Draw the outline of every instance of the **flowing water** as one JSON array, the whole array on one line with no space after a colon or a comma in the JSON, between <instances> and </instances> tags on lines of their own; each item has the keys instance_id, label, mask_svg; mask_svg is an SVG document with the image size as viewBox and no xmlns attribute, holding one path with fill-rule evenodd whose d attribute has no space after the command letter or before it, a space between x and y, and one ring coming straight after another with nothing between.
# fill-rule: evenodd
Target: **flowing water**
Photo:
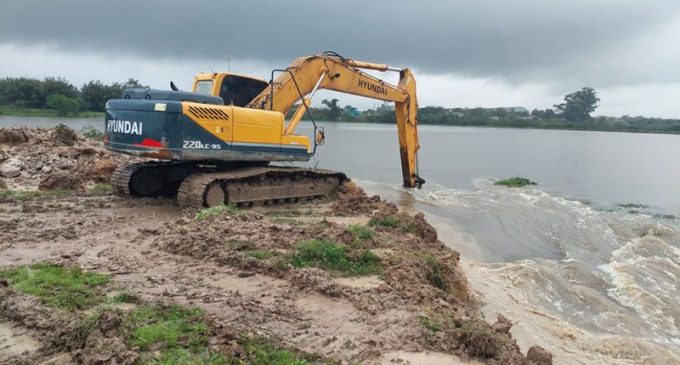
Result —
<instances>
[{"instance_id":1,"label":"flowing water","mask_svg":"<svg viewBox=\"0 0 680 365\"><path fill-rule=\"evenodd\" d=\"M680 224L677 218L680 214L680 136L644 134L426 126L420 126L420 174L428 181L421 190L403 190L395 126L339 123L325 123L327 141L309 165L342 171L355 178L370 194L377 194L406 208L423 211L437 228L443 241L463 254L464 265L471 284L485 303L484 311L491 320L499 311L516 321L513 332L524 352L532 344L540 344L556 354L555 364L680 364ZM493 179L510 177L515 175L529 178L539 183L531 188L511 189L493 185ZM0 117L0 125L23 124L34 125L39 122L22 122L23 118ZM77 124L67 123L77 129L97 122L79 120ZM307 122L301 128L309 134L311 127Z\"/></svg>"},{"instance_id":2,"label":"flowing water","mask_svg":"<svg viewBox=\"0 0 680 365\"><path fill-rule=\"evenodd\" d=\"M487 316L493 319L498 311L517 321L513 331L523 349L537 343L555 352L557 364L680 364L680 225L676 216L680 216L680 136L642 134L424 126L420 128L420 173L429 182L420 190L402 190L395 127L383 125L326 124L327 144L320 149L317 166L344 171L357 178L367 191L378 194L405 207L426 212L445 243L461 252L472 287L480 292ZM540 183L532 188L512 189L493 185L493 179L514 176L527 177Z\"/></svg>"}]
</instances>

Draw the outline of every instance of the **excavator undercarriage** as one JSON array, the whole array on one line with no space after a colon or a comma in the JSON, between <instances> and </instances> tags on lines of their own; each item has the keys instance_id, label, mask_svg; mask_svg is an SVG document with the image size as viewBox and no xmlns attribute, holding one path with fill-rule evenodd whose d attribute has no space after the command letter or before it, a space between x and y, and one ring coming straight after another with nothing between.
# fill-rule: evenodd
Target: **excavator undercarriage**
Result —
<instances>
[{"instance_id":1,"label":"excavator undercarriage","mask_svg":"<svg viewBox=\"0 0 680 365\"><path fill-rule=\"evenodd\" d=\"M345 174L326 170L289 167L267 166L263 164L204 164L173 162L147 162L132 164L123 164L116 169L111 180L115 191L120 194L142 197L147 196L176 196L181 207L194 207L199 208L224 204L233 204L239 206L247 206L273 204L309 200L330 194L336 190L342 182L347 180Z\"/></svg>"}]
</instances>

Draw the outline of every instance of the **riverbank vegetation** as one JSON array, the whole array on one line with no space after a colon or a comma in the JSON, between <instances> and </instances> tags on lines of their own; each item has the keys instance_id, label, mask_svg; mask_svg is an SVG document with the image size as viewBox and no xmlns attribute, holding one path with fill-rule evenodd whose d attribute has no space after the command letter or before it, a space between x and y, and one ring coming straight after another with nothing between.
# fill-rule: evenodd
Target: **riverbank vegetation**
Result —
<instances>
[{"instance_id":1,"label":"riverbank vegetation","mask_svg":"<svg viewBox=\"0 0 680 365\"><path fill-rule=\"evenodd\" d=\"M550 108L529 110L523 107L473 108L448 108L437 106L427 106L418 109L418 122L422 125L438 125L573 130L680 134L680 119L667 119L625 115L620 117L602 116L591 116L598 106L600 100L596 91L588 86L565 96L563 101ZM0 78L0 115L43 117L102 117L106 100L120 97L123 89L146 87L137 80L131 78L125 82L108 84L98 81L90 81L79 88L62 78L46 78L42 79L22 78ZM322 100L321 107L311 107L306 117L310 114L316 121L395 124L394 105L384 104L375 108L362 111L351 105L341 105L338 99ZM288 116L289 119L296 108L293 108Z\"/></svg>"},{"instance_id":2,"label":"riverbank vegetation","mask_svg":"<svg viewBox=\"0 0 680 365\"><path fill-rule=\"evenodd\" d=\"M543 110L537 109L529 110L523 107L475 108L447 108L436 106L427 106L418 109L418 124L425 125L473 126L490 127L603 131L679 134L680 130L680 119L667 119L625 115L620 117L602 116L590 116L598 107L599 99L594 89L587 87L565 96L563 102ZM341 106L337 99L323 100L323 107L310 107L310 112L314 119L320 121L332 121L395 124L395 119L393 105L385 104L376 108L360 111L350 105Z\"/></svg>"},{"instance_id":3,"label":"riverbank vegetation","mask_svg":"<svg viewBox=\"0 0 680 365\"><path fill-rule=\"evenodd\" d=\"M49 77L42 80L37 79L20 77L21 78L6 78L0 79L0 115L30 116L39 117L98 117L103 115L104 107L107 100L120 97L122 92L126 88L135 88L146 87L133 78L123 83L105 84L98 80L88 82L79 88L62 78L53 78Z\"/></svg>"}]
</instances>

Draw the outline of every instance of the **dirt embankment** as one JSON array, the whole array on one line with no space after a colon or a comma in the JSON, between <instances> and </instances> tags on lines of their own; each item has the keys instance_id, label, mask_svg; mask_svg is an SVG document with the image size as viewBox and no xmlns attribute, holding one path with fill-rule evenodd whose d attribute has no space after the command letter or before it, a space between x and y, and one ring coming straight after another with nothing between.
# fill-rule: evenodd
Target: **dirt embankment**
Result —
<instances>
[{"instance_id":1,"label":"dirt embankment","mask_svg":"<svg viewBox=\"0 0 680 365\"><path fill-rule=\"evenodd\" d=\"M59 126L53 129L35 128L0 128L0 188L7 188L21 190L33 189L46 190L62 189L80 191L91 187L97 183L107 183L111 174L119 163L132 160L129 156L113 154L103 148L102 144L99 140L86 138L65 126Z\"/></svg>"},{"instance_id":2,"label":"dirt embankment","mask_svg":"<svg viewBox=\"0 0 680 365\"><path fill-rule=\"evenodd\" d=\"M246 361L239 353L242 348L234 338L260 336L274 340L282 346L316 356L324 363L434 363L435 359L452 362L468 358L488 364L551 364L549 353L534 347L526 357L508 333L513 321L500 315L493 324L482 318L459 265L460 254L445 247L421 214L409 215L377 197L369 197L353 183L344 185L333 200L248 209L181 210L169 199L129 199L111 195L105 189L94 192L92 186L107 179L115 165L129 158L108 153L99 142L61 131L38 129L0 130L0 166L12 159L20 161L20 174L3 179L12 190L0 195L0 270L44 261L108 274L113 284L149 303L177 304L202 309L210 326L208 343L217 345L213 350ZM13 287L10 279L0 291L0 327L6 320L24 336L27 330L37 344L24 354L11 354L11 360L32 363L57 357L64 363L89 363L100 349L103 363L138 363L141 350L122 337L114 319L100 321L82 337L82 324L89 312L56 310ZM17 195L16 190L41 187L46 190L41 194ZM70 189L68 194L48 194L55 188ZM107 348L116 350L122 357L108 356Z\"/></svg>"}]
</instances>

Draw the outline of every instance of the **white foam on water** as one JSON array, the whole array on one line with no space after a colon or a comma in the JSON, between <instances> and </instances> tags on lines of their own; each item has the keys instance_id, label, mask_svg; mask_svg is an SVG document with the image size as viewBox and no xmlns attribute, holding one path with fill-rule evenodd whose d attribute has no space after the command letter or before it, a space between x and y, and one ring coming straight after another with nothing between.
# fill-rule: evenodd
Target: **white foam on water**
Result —
<instances>
[{"instance_id":1,"label":"white foam on water","mask_svg":"<svg viewBox=\"0 0 680 365\"><path fill-rule=\"evenodd\" d=\"M680 364L680 317L678 283L680 276L680 250L675 246L680 240L676 227L668 227L648 215L600 211L579 202L552 196L538 189L512 189L494 186L487 180L479 180L474 182L477 190L451 189L433 184L423 191L410 191L378 184L371 187L374 193L384 194L410 195L415 202L408 202L408 207L423 210L440 233L440 238L451 247L463 252L463 264L472 286L486 304L484 310L488 318L495 318L495 313L502 313L514 320L513 334L524 351L537 343L555 353L555 364ZM485 253L501 250L526 250L518 258L489 260ZM475 256L487 262L474 262ZM555 257L555 247L561 254Z\"/></svg>"},{"instance_id":2,"label":"white foam on water","mask_svg":"<svg viewBox=\"0 0 680 365\"><path fill-rule=\"evenodd\" d=\"M677 284L677 277L680 273L680 250L671 246L661 238L654 236L645 236L631 241L621 248L613 252L612 262L599 267L610 276L612 285L608 292L611 297L623 305L633 309L643 318L668 335L659 338L660 341L667 340L672 343L680 337L680 293Z\"/></svg>"},{"instance_id":3,"label":"white foam on water","mask_svg":"<svg viewBox=\"0 0 680 365\"><path fill-rule=\"evenodd\" d=\"M539 287L534 287L526 277L527 273L543 271L534 263L527 261L521 263L493 264L478 263L467 260L463 263L468 280L485 304L482 310L487 318L495 318L496 313L502 313L513 320L514 324L511 332L523 351L536 344L550 350L555 356L555 364L586 364L591 365L612 364L660 364L675 365L680 364L680 351L676 348L657 343L630 335L615 335L584 329L563 318L561 314L554 314L543 305L535 297L540 291ZM581 312L574 315L585 315Z\"/></svg>"}]
</instances>

